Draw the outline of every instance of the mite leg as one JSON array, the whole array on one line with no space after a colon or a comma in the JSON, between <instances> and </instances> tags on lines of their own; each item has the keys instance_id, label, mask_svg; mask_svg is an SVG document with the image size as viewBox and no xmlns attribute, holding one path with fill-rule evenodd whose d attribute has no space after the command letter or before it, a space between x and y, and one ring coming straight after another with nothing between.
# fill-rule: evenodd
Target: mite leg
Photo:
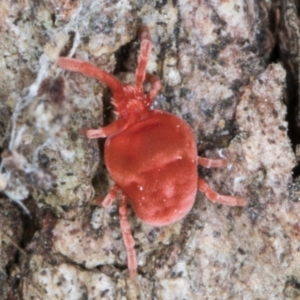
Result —
<instances>
[{"instance_id":1,"label":"mite leg","mask_svg":"<svg viewBox=\"0 0 300 300\"><path fill-rule=\"evenodd\" d=\"M105 198L101 197L96 198L94 201L95 204L101 206L101 205L105 207L109 207L112 203L117 197L118 193L119 192L121 191L119 187L116 184L112 186L112 187L109 191Z\"/></svg>"},{"instance_id":2,"label":"mite leg","mask_svg":"<svg viewBox=\"0 0 300 300\"><path fill-rule=\"evenodd\" d=\"M131 230L130 225L127 218L127 197L123 194L121 199L120 208L119 206L120 226L122 231L123 239L127 253L128 267L131 279L135 280L134 279L137 277L137 263L136 252L134 248L135 242L133 237L131 233Z\"/></svg>"},{"instance_id":3,"label":"mite leg","mask_svg":"<svg viewBox=\"0 0 300 300\"><path fill-rule=\"evenodd\" d=\"M80 133L90 139L100 138L104 138L108 136L116 133L125 129L124 127L126 126L126 121L123 119L119 118L114 122L104 127L101 127L97 129L92 129L82 128L80 131Z\"/></svg>"},{"instance_id":4,"label":"mite leg","mask_svg":"<svg viewBox=\"0 0 300 300\"><path fill-rule=\"evenodd\" d=\"M143 93L143 83L145 79L146 75L146 67L149 59L150 51L151 53L152 44L149 30L147 26L142 26L139 31L139 37L141 46L140 47L140 52L138 60L138 64L135 75L136 79L136 85L137 93L141 95L142 97Z\"/></svg>"},{"instance_id":5,"label":"mite leg","mask_svg":"<svg viewBox=\"0 0 300 300\"><path fill-rule=\"evenodd\" d=\"M212 202L216 202L227 205L232 206L245 206L247 203L245 199L238 197L221 195L216 192L211 188L209 186L203 179L199 178L198 179L198 189L204 193L208 199Z\"/></svg>"},{"instance_id":6,"label":"mite leg","mask_svg":"<svg viewBox=\"0 0 300 300\"><path fill-rule=\"evenodd\" d=\"M155 75L153 75L148 73L146 74L146 78L145 80L151 84L151 88L147 96L147 104L149 108L150 106L160 90L162 88L162 84L159 78Z\"/></svg>"},{"instance_id":7,"label":"mite leg","mask_svg":"<svg viewBox=\"0 0 300 300\"><path fill-rule=\"evenodd\" d=\"M57 61L58 66L62 68L70 71L79 72L83 74L88 76L93 77L106 84L112 91L115 105L117 110L120 103L124 102L124 99L126 99L124 92L124 87L120 81L117 78L103 70L99 69L95 66L87 62L65 57L60 57Z\"/></svg>"},{"instance_id":8,"label":"mite leg","mask_svg":"<svg viewBox=\"0 0 300 300\"><path fill-rule=\"evenodd\" d=\"M116 98L121 95L122 96L124 95L123 90L123 86L122 84L117 78L103 70L99 69L95 66L87 62L82 61L66 57L62 57L58 58L57 63L59 67L70 71L79 72L85 75L96 78L100 81L108 85L111 89L113 93Z\"/></svg>"},{"instance_id":9,"label":"mite leg","mask_svg":"<svg viewBox=\"0 0 300 300\"><path fill-rule=\"evenodd\" d=\"M94 77L108 85L111 89L113 93L116 109L118 108L118 104L123 101L125 97L122 83L116 78L110 74L104 71L99 69L95 66L89 63L74 59L65 57L60 57L57 61L58 66L67 70L72 71L79 72L90 77ZM126 123L124 119L119 119L108 126L97 129L87 129L85 128L81 129L81 134L82 134L91 139L107 137L107 136L115 133L123 129Z\"/></svg>"},{"instance_id":10,"label":"mite leg","mask_svg":"<svg viewBox=\"0 0 300 300\"><path fill-rule=\"evenodd\" d=\"M221 167L228 165L228 160L224 159L211 159L203 157L198 156L198 164L206 168L210 168Z\"/></svg>"}]
</instances>

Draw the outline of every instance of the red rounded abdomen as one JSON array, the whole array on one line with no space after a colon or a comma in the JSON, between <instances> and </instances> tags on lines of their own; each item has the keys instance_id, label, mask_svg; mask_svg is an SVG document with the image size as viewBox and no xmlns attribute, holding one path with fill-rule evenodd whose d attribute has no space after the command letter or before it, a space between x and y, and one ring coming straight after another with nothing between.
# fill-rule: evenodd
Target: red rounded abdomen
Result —
<instances>
[{"instance_id":1,"label":"red rounded abdomen","mask_svg":"<svg viewBox=\"0 0 300 300\"><path fill-rule=\"evenodd\" d=\"M195 200L197 189L197 150L193 135L187 124L179 118L171 114L155 110L150 112L149 116L150 117L132 125L122 132L107 139L105 146L105 159L106 165L111 176L115 182L130 199L134 211L141 220L152 225L160 226L169 224L177 221L182 218L189 212L193 205Z\"/></svg>"}]
</instances>

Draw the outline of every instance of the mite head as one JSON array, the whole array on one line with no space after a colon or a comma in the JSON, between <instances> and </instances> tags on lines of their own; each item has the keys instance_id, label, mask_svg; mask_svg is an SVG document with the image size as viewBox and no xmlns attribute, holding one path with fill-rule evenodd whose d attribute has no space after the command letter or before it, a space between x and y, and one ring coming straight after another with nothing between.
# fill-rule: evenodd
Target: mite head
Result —
<instances>
[{"instance_id":1,"label":"mite head","mask_svg":"<svg viewBox=\"0 0 300 300\"><path fill-rule=\"evenodd\" d=\"M147 113L152 102L161 88L161 84L157 76L145 72L151 50L152 44L149 31L147 27L143 26L140 31L139 35L140 43L140 52L138 60L138 65L135 74L135 84L131 85L123 85L117 78L103 70L97 68L91 64L70 58L60 57L57 61L58 66L64 69L71 71L79 72L88 76L97 78L100 81L104 83L111 89L113 96L113 102L117 115L121 118L130 123L135 122L146 117ZM151 88L149 92L145 94L143 87L143 82L148 82L151 84Z\"/></svg>"}]
</instances>

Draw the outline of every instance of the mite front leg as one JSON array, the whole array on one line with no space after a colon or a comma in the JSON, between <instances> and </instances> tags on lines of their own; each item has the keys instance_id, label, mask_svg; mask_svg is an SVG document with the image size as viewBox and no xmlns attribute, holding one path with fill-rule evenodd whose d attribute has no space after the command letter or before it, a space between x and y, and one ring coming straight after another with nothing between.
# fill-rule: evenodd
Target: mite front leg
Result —
<instances>
[{"instance_id":1,"label":"mite front leg","mask_svg":"<svg viewBox=\"0 0 300 300\"><path fill-rule=\"evenodd\" d=\"M121 82L116 78L112 75L103 70L99 69L95 66L87 62L74 59L66 57L59 57L57 60L57 65L61 68L71 71L75 72L79 72L82 74L92 77L96 78L100 81L103 82L109 86L113 92L114 96L121 97L124 95L123 92L123 86Z\"/></svg>"},{"instance_id":2,"label":"mite front leg","mask_svg":"<svg viewBox=\"0 0 300 300\"><path fill-rule=\"evenodd\" d=\"M147 96L147 105L149 108L155 98L162 87L162 84L159 78L155 75L153 75L148 73L147 72L145 81L150 83L151 84L151 88Z\"/></svg>"},{"instance_id":3,"label":"mite front leg","mask_svg":"<svg viewBox=\"0 0 300 300\"><path fill-rule=\"evenodd\" d=\"M135 75L136 79L136 86L137 92L141 97L143 94L143 83L145 79L146 73L146 68L149 58L152 46L152 44L149 30L147 26L142 26L139 31L139 37L141 46L140 47L140 52L138 60L138 64Z\"/></svg>"},{"instance_id":4,"label":"mite front leg","mask_svg":"<svg viewBox=\"0 0 300 300\"><path fill-rule=\"evenodd\" d=\"M208 199L212 202L216 202L227 205L232 206L245 206L247 203L245 199L238 197L221 195L214 191L203 179L199 178L198 179L198 189L203 192Z\"/></svg>"},{"instance_id":5,"label":"mite front leg","mask_svg":"<svg viewBox=\"0 0 300 300\"><path fill-rule=\"evenodd\" d=\"M134 280L137 276L137 265L136 252L134 248L135 242L133 237L131 233L131 230L130 225L127 218L127 197L123 194L121 199L120 208L119 206L120 226L122 231L123 239L127 253L128 269L129 269L130 277Z\"/></svg>"},{"instance_id":6,"label":"mite front leg","mask_svg":"<svg viewBox=\"0 0 300 300\"><path fill-rule=\"evenodd\" d=\"M99 129L92 129L82 128L80 131L80 133L90 139L100 138L104 138L110 135L112 135L117 133L120 131L124 130L126 126L126 122L124 119L120 118L114 122L104 127L100 127Z\"/></svg>"}]
</instances>

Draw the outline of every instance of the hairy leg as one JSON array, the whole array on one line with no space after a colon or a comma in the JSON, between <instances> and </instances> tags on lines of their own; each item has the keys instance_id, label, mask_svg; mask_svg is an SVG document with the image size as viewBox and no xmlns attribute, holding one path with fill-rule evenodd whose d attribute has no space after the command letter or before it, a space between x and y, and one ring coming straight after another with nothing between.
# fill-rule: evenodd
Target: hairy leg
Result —
<instances>
[{"instance_id":1,"label":"hairy leg","mask_svg":"<svg viewBox=\"0 0 300 300\"><path fill-rule=\"evenodd\" d=\"M101 197L96 198L94 201L95 204L101 206L101 205L105 207L109 207L112 203L117 197L119 191L121 191L119 187L116 184L112 186L112 187L109 191L105 198Z\"/></svg>"},{"instance_id":2,"label":"hairy leg","mask_svg":"<svg viewBox=\"0 0 300 300\"><path fill-rule=\"evenodd\" d=\"M123 86L122 84L117 78L103 70L98 69L97 67L87 62L65 57L59 57L57 61L58 66L62 68L70 71L79 72L85 75L96 78L100 81L108 85L111 89L115 98L119 99L121 97L122 99L124 95L123 90Z\"/></svg>"},{"instance_id":3,"label":"hairy leg","mask_svg":"<svg viewBox=\"0 0 300 300\"><path fill-rule=\"evenodd\" d=\"M143 83L145 79L146 75L146 68L149 58L152 46L152 44L149 30L147 26L142 26L139 31L139 37L141 45L140 48L140 52L138 60L138 64L135 75L136 79L136 86L137 92L141 97L143 94Z\"/></svg>"},{"instance_id":4,"label":"hairy leg","mask_svg":"<svg viewBox=\"0 0 300 300\"><path fill-rule=\"evenodd\" d=\"M221 195L214 191L203 179L199 178L198 179L198 189L204 193L208 199L212 202L216 202L227 205L232 206L245 206L247 203L245 199L238 197Z\"/></svg>"},{"instance_id":5,"label":"hairy leg","mask_svg":"<svg viewBox=\"0 0 300 300\"><path fill-rule=\"evenodd\" d=\"M154 99L155 98L162 87L162 84L159 78L155 75L153 75L148 73L147 72L145 81L149 82L151 84L151 88L148 94L147 99L147 104L149 108Z\"/></svg>"},{"instance_id":6,"label":"hairy leg","mask_svg":"<svg viewBox=\"0 0 300 300\"><path fill-rule=\"evenodd\" d=\"M221 167L228 165L228 160L224 159L211 159L199 156L198 157L198 164L206 168L210 168Z\"/></svg>"},{"instance_id":7,"label":"hairy leg","mask_svg":"<svg viewBox=\"0 0 300 300\"><path fill-rule=\"evenodd\" d=\"M124 130L126 125L126 121L124 119L120 118L118 119L112 123L104 127L101 127L97 129L92 129L82 128L80 131L80 133L90 139L100 138L104 138L110 135L115 134L120 131Z\"/></svg>"},{"instance_id":8,"label":"hairy leg","mask_svg":"<svg viewBox=\"0 0 300 300\"><path fill-rule=\"evenodd\" d=\"M122 195L121 201L119 209L120 222L120 226L122 231L123 239L127 253L127 255L128 267L131 279L135 279L137 276L137 265L136 252L134 248L135 242L133 237L131 233L131 230L130 225L127 218L127 197L124 195Z\"/></svg>"}]
</instances>

